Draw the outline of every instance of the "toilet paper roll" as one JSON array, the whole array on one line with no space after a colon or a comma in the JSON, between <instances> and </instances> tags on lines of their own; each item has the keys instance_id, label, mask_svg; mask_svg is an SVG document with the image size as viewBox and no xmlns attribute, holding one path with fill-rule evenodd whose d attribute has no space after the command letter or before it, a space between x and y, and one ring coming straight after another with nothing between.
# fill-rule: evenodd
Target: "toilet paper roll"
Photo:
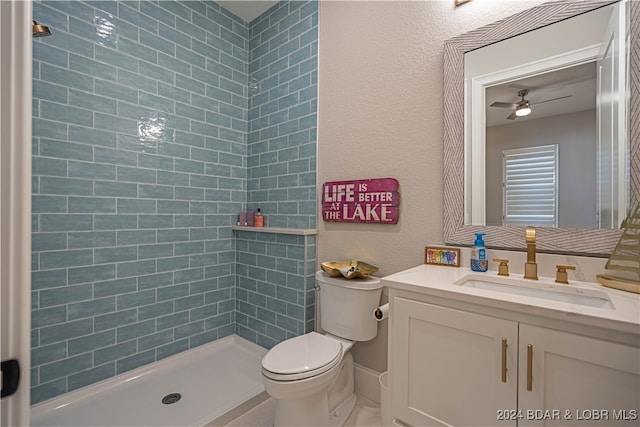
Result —
<instances>
[{"instance_id":1,"label":"toilet paper roll","mask_svg":"<svg viewBox=\"0 0 640 427\"><path fill-rule=\"evenodd\" d=\"M376 308L373 313L374 317L377 321L381 321L387 318L388 316L389 304L387 303L383 305Z\"/></svg>"}]
</instances>

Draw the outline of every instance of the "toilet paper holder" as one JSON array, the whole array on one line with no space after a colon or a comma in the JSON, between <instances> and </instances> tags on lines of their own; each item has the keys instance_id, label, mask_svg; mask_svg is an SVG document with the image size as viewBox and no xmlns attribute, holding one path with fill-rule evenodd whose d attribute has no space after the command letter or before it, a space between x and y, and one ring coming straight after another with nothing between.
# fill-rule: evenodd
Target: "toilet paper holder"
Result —
<instances>
[{"instance_id":1,"label":"toilet paper holder","mask_svg":"<svg viewBox=\"0 0 640 427\"><path fill-rule=\"evenodd\" d=\"M375 319L378 321L385 320L388 316L389 304L387 303L380 306L375 309L373 314Z\"/></svg>"}]
</instances>

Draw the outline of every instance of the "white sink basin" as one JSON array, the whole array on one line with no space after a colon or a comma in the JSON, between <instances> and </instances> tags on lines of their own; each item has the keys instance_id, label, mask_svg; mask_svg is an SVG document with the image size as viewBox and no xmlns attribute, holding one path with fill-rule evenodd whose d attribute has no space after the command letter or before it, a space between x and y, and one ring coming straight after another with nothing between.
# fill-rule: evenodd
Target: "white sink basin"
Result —
<instances>
[{"instance_id":1,"label":"white sink basin","mask_svg":"<svg viewBox=\"0 0 640 427\"><path fill-rule=\"evenodd\" d=\"M452 283L455 285L471 288L480 289L549 300L605 309L615 309L607 293L593 289L589 289L574 287L567 285L544 283L531 280L524 280L505 277L487 277L482 275L470 274Z\"/></svg>"}]
</instances>

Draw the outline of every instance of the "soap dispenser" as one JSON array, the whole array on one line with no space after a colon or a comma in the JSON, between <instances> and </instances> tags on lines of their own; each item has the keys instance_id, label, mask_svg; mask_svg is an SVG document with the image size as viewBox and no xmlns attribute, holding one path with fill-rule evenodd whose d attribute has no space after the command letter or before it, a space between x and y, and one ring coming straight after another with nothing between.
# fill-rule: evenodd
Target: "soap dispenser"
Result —
<instances>
[{"instance_id":1,"label":"soap dispenser","mask_svg":"<svg viewBox=\"0 0 640 427\"><path fill-rule=\"evenodd\" d=\"M470 257L471 261L470 267L472 271L481 272L486 272L488 269L488 262L486 249L483 237L486 233L476 233L476 239L472 248Z\"/></svg>"}]
</instances>

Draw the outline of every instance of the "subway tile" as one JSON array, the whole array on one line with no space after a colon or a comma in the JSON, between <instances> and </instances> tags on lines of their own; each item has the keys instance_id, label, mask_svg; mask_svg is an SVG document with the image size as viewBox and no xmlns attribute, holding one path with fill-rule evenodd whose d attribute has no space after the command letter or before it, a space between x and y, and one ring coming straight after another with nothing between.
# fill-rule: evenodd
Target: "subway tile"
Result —
<instances>
[{"instance_id":1,"label":"subway tile","mask_svg":"<svg viewBox=\"0 0 640 427\"><path fill-rule=\"evenodd\" d=\"M158 272L169 271L173 271L175 270L188 268L190 264L189 256L177 256L175 257L162 259L162 260L158 265Z\"/></svg>"},{"instance_id":2,"label":"subway tile","mask_svg":"<svg viewBox=\"0 0 640 427\"><path fill-rule=\"evenodd\" d=\"M131 231L117 231L117 246L128 245L140 244L149 243L156 243L156 230L135 230ZM165 230L159 230L158 233Z\"/></svg>"},{"instance_id":3,"label":"subway tile","mask_svg":"<svg viewBox=\"0 0 640 427\"><path fill-rule=\"evenodd\" d=\"M190 241L190 234L189 229L183 228L174 228L176 229L162 230L158 230L157 239L158 242L171 242Z\"/></svg>"},{"instance_id":4,"label":"subway tile","mask_svg":"<svg viewBox=\"0 0 640 427\"><path fill-rule=\"evenodd\" d=\"M94 126L98 129L103 129L108 131L116 129L120 132L130 135L137 135L138 121L116 116L110 114L106 114L95 112L94 115ZM106 88L104 92L110 92ZM129 89L127 93L132 93ZM135 102L137 101L137 96Z\"/></svg>"},{"instance_id":5,"label":"subway tile","mask_svg":"<svg viewBox=\"0 0 640 427\"><path fill-rule=\"evenodd\" d=\"M84 144L97 145L108 147L116 147L116 132L99 130L88 127L69 125L68 136L69 141L84 143Z\"/></svg>"},{"instance_id":6,"label":"subway tile","mask_svg":"<svg viewBox=\"0 0 640 427\"><path fill-rule=\"evenodd\" d=\"M92 147L86 145L66 142L66 141L53 140L41 138L40 143L40 149L39 154L42 156L78 160L92 160L93 154Z\"/></svg>"},{"instance_id":7,"label":"subway tile","mask_svg":"<svg viewBox=\"0 0 640 427\"><path fill-rule=\"evenodd\" d=\"M57 306L53 307L50 307L32 310L31 316L32 328L38 328L51 325L59 324L63 323L67 321L67 308L64 306Z\"/></svg>"},{"instance_id":8,"label":"subway tile","mask_svg":"<svg viewBox=\"0 0 640 427\"><path fill-rule=\"evenodd\" d=\"M67 304L74 302L91 300L92 296L92 286L89 284L85 284L81 285L77 285L51 289L43 290L40 291L40 307L47 307L56 305Z\"/></svg>"},{"instance_id":9,"label":"subway tile","mask_svg":"<svg viewBox=\"0 0 640 427\"><path fill-rule=\"evenodd\" d=\"M70 214L40 214L40 232L69 231L85 231L92 230L93 226L93 219L92 215Z\"/></svg>"},{"instance_id":10,"label":"subway tile","mask_svg":"<svg viewBox=\"0 0 640 427\"><path fill-rule=\"evenodd\" d=\"M136 229L138 224L138 219L136 215L111 214L112 215L106 214L108 215L95 215L95 230L113 230L132 229Z\"/></svg>"},{"instance_id":11,"label":"subway tile","mask_svg":"<svg viewBox=\"0 0 640 427\"><path fill-rule=\"evenodd\" d=\"M80 267L68 269L68 284L71 285L106 280L115 278L115 265L98 265L96 266Z\"/></svg>"},{"instance_id":12,"label":"subway tile","mask_svg":"<svg viewBox=\"0 0 640 427\"><path fill-rule=\"evenodd\" d=\"M155 348L159 346L167 344L173 341L174 337L173 331L162 331L154 334L139 338L138 341L138 350L143 351Z\"/></svg>"},{"instance_id":13,"label":"subway tile","mask_svg":"<svg viewBox=\"0 0 640 427\"><path fill-rule=\"evenodd\" d=\"M115 363L109 363L107 364L95 367L68 376L68 390L72 391L111 377L116 376Z\"/></svg>"},{"instance_id":14,"label":"subway tile","mask_svg":"<svg viewBox=\"0 0 640 427\"><path fill-rule=\"evenodd\" d=\"M156 348L157 359L159 360L173 355L189 349L189 344L187 338L175 341L166 345L160 346Z\"/></svg>"},{"instance_id":15,"label":"subway tile","mask_svg":"<svg viewBox=\"0 0 640 427\"><path fill-rule=\"evenodd\" d=\"M138 228L142 229L157 228L173 228L173 215L138 215Z\"/></svg>"},{"instance_id":16,"label":"subway tile","mask_svg":"<svg viewBox=\"0 0 640 427\"><path fill-rule=\"evenodd\" d=\"M103 180L115 180L116 174L116 166L90 162L84 162L69 160L68 163L68 177L73 178L98 179ZM94 190L96 196L101 195L96 192L95 185Z\"/></svg>"},{"instance_id":17,"label":"subway tile","mask_svg":"<svg viewBox=\"0 0 640 427\"><path fill-rule=\"evenodd\" d=\"M156 213L156 200L132 199L123 199L121 198L117 200L117 212L120 214L129 214L136 213L134 214L145 213Z\"/></svg>"},{"instance_id":18,"label":"subway tile","mask_svg":"<svg viewBox=\"0 0 640 427\"><path fill-rule=\"evenodd\" d=\"M92 299L92 300L69 304L68 307L68 319L71 320L79 319L114 312L116 308L116 303L115 298L111 297L106 298Z\"/></svg>"},{"instance_id":19,"label":"subway tile","mask_svg":"<svg viewBox=\"0 0 640 427\"><path fill-rule=\"evenodd\" d=\"M99 61L113 65L119 68L122 68L134 72L138 72L138 59L131 56L112 49L100 46L96 46L95 51L95 59Z\"/></svg>"},{"instance_id":20,"label":"subway tile","mask_svg":"<svg viewBox=\"0 0 640 427\"><path fill-rule=\"evenodd\" d=\"M156 319L141 322L133 323L123 326L117 328L117 342L123 342L131 340L139 337L148 335L156 331Z\"/></svg>"},{"instance_id":21,"label":"subway tile","mask_svg":"<svg viewBox=\"0 0 640 427\"><path fill-rule=\"evenodd\" d=\"M33 271L31 275L31 282L32 290L38 290L51 288L62 287L67 285L67 269L57 269L55 270Z\"/></svg>"},{"instance_id":22,"label":"subway tile","mask_svg":"<svg viewBox=\"0 0 640 427\"><path fill-rule=\"evenodd\" d=\"M132 246L128 247L122 246L107 248L98 248L94 249L94 260L95 264L115 263L125 261L132 261L137 260L137 246Z\"/></svg>"},{"instance_id":23,"label":"subway tile","mask_svg":"<svg viewBox=\"0 0 640 427\"><path fill-rule=\"evenodd\" d=\"M156 244L152 245L140 245L138 248L138 258L142 260L143 259L160 258L172 257L174 255L173 244Z\"/></svg>"},{"instance_id":24,"label":"subway tile","mask_svg":"<svg viewBox=\"0 0 640 427\"><path fill-rule=\"evenodd\" d=\"M108 148L94 147L94 159L96 162L113 164L128 165L137 165L137 160L135 156L132 156L132 153L128 151Z\"/></svg>"},{"instance_id":25,"label":"subway tile","mask_svg":"<svg viewBox=\"0 0 640 427\"><path fill-rule=\"evenodd\" d=\"M118 49L123 52L132 56L137 59L141 59L155 63L157 62L158 52L155 50L145 46L143 46L136 41L124 37L119 40Z\"/></svg>"},{"instance_id":26,"label":"subway tile","mask_svg":"<svg viewBox=\"0 0 640 427\"><path fill-rule=\"evenodd\" d=\"M156 272L156 260L145 260L141 261L122 262L117 264L117 277L121 278L151 274Z\"/></svg>"},{"instance_id":27,"label":"subway tile","mask_svg":"<svg viewBox=\"0 0 640 427\"><path fill-rule=\"evenodd\" d=\"M61 342L33 349L31 353L31 365L36 366L66 358L67 356L67 345L65 342Z\"/></svg>"},{"instance_id":28,"label":"subway tile","mask_svg":"<svg viewBox=\"0 0 640 427\"><path fill-rule=\"evenodd\" d=\"M152 170L134 168L123 166L117 166L117 181L123 181L145 183L156 183L156 171Z\"/></svg>"},{"instance_id":29,"label":"subway tile","mask_svg":"<svg viewBox=\"0 0 640 427\"><path fill-rule=\"evenodd\" d=\"M157 210L159 214L189 214L189 202L181 201L157 200Z\"/></svg>"},{"instance_id":30,"label":"subway tile","mask_svg":"<svg viewBox=\"0 0 640 427\"><path fill-rule=\"evenodd\" d=\"M155 361L155 350L148 350L148 351L140 353L121 359L116 362L116 369L118 374L128 371Z\"/></svg>"},{"instance_id":31,"label":"subway tile","mask_svg":"<svg viewBox=\"0 0 640 427\"><path fill-rule=\"evenodd\" d=\"M137 345L136 341L132 340L130 341L120 342L116 344L94 351L94 359L96 364L102 364L114 361L131 355L136 353L137 349Z\"/></svg>"},{"instance_id":32,"label":"subway tile","mask_svg":"<svg viewBox=\"0 0 640 427\"><path fill-rule=\"evenodd\" d=\"M141 153L138 156L138 164L140 167L147 168L160 169L172 171L174 167L174 159L168 157L149 154Z\"/></svg>"},{"instance_id":33,"label":"subway tile","mask_svg":"<svg viewBox=\"0 0 640 427\"><path fill-rule=\"evenodd\" d=\"M56 66L45 63L42 63L40 67L41 79L47 82L56 84L67 87L89 92L93 92L93 78L89 76L69 70L69 69Z\"/></svg>"},{"instance_id":34,"label":"subway tile","mask_svg":"<svg viewBox=\"0 0 640 427\"><path fill-rule=\"evenodd\" d=\"M65 378L46 383L31 387L31 405L36 404L64 393L67 391L67 382L66 378Z\"/></svg>"},{"instance_id":35,"label":"subway tile","mask_svg":"<svg viewBox=\"0 0 640 427\"><path fill-rule=\"evenodd\" d=\"M34 157L31 165L33 174L36 175L62 176L67 177L67 161L60 159L54 159L46 157Z\"/></svg>"},{"instance_id":36,"label":"subway tile","mask_svg":"<svg viewBox=\"0 0 640 427\"><path fill-rule=\"evenodd\" d=\"M169 314L174 312L173 305L173 301L166 301L164 302L158 302L160 303L146 305L138 308L138 316L139 320L146 320L157 317Z\"/></svg>"},{"instance_id":37,"label":"subway tile","mask_svg":"<svg viewBox=\"0 0 640 427\"><path fill-rule=\"evenodd\" d=\"M39 99L45 100L57 103L66 104L68 101L68 90L66 87L54 84L48 83L44 81L40 80L33 80L33 97Z\"/></svg>"},{"instance_id":38,"label":"subway tile","mask_svg":"<svg viewBox=\"0 0 640 427\"><path fill-rule=\"evenodd\" d=\"M163 199L174 199L174 187L170 186L158 185L148 185L140 184L138 187L138 197L142 198Z\"/></svg>"},{"instance_id":39,"label":"subway tile","mask_svg":"<svg viewBox=\"0 0 640 427\"><path fill-rule=\"evenodd\" d=\"M96 316L92 319L96 332L116 328L136 322L137 318L137 310L133 308L126 310L120 311L113 313L100 315Z\"/></svg>"},{"instance_id":40,"label":"subway tile","mask_svg":"<svg viewBox=\"0 0 640 427\"><path fill-rule=\"evenodd\" d=\"M40 345L44 345L67 340L87 335L93 332L93 319L82 319L80 320L72 321L57 325L45 326L40 329Z\"/></svg>"},{"instance_id":41,"label":"subway tile","mask_svg":"<svg viewBox=\"0 0 640 427\"><path fill-rule=\"evenodd\" d=\"M164 53L168 55L175 56L176 49L176 45L166 39L158 37L158 35L150 32L143 29L140 29L139 35L140 43L145 46L155 51Z\"/></svg>"},{"instance_id":42,"label":"subway tile","mask_svg":"<svg viewBox=\"0 0 640 427\"><path fill-rule=\"evenodd\" d=\"M68 197L68 209L69 213L116 213L116 199L112 198L79 197Z\"/></svg>"},{"instance_id":43,"label":"subway tile","mask_svg":"<svg viewBox=\"0 0 640 427\"><path fill-rule=\"evenodd\" d=\"M173 331L176 339L180 339L188 337L204 332L205 328L204 322L200 319L192 322L191 323L183 324L176 326Z\"/></svg>"},{"instance_id":44,"label":"subway tile","mask_svg":"<svg viewBox=\"0 0 640 427\"><path fill-rule=\"evenodd\" d=\"M67 233L32 233L31 241L32 247L32 251L36 252L45 251L59 250L63 249L67 249Z\"/></svg>"},{"instance_id":45,"label":"subway tile","mask_svg":"<svg viewBox=\"0 0 640 427\"><path fill-rule=\"evenodd\" d=\"M113 66L71 53L69 54L69 69L80 72L94 77L111 81L115 81L117 76L117 69ZM94 32L95 35L95 28L93 28Z\"/></svg>"},{"instance_id":46,"label":"subway tile","mask_svg":"<svg viewBox=\"0 0 640 427\"><path fill-rule=\"evenodd\" d=\"M131 293L123 294L117 296L117 304L118 310L122 310L130 308L148 305L156 302L156 296L154 290L147 290Z\"/></svg>"},{"instance_id":47,"label":"subway tile","mask_svg":"<svg viewBox=\"0 0 640 427\"><path fill-rule=\"evenodd\" d=\"M126 279L109 280L101 282L94 283L94 297L97 298L116 295L135 291L137 288L137 280L135 277L125 278Z\"/></svg>"},{"instance_id":48,"label":"subway tile","mask_svg":"<svg viewBox=\"0 0 640 427\"><path fill-rule=\"evenodd\" d=\"M138 288L141 290L150 289L173 284L173 272L164 272L166 273L161 273L142 276L138 278Z\"/></svg>"},{"instance_id":49,"label":"subway tile","mask_svg":"<svg viewBox=\"0 0 640 427\"><path fill-rule=\"evenodd\" d=\"M156 292L158 301L171 300L189 295L189 288L188 284L179 284L172 286L167 286L158 288Z\"/></svg>"},{"instance_id":50,"label":"subway tile","mask_svg":"<svg viewBox=\"0 0 640 427\"><path fill-rule=\"evenodd\" d=\"M126 183L106 181L95 181L94 186L95 196L114 197L136 197L138 192L138 185L131 183Z\"/></svg>"}]
</instances>

